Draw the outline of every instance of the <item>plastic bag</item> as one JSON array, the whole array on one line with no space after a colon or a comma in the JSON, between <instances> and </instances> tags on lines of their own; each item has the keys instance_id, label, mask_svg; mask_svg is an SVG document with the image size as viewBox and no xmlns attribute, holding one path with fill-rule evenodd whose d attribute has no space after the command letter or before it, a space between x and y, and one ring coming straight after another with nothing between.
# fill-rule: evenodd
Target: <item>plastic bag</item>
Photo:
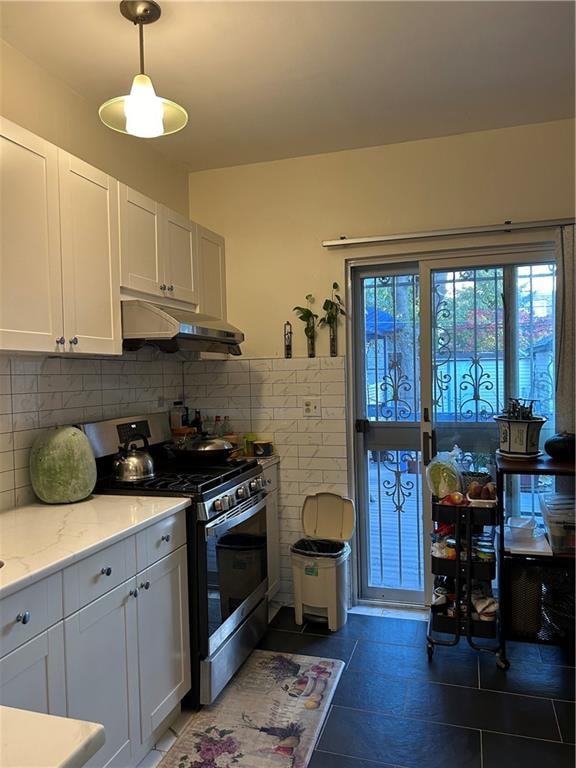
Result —
<instances>
[{"instance_id":1,"label":"plastic bag","mask_svg":"<svg viewBox=\"0 0 576 768\"><path fill-rule=\"evenodd\" d=\"M432 494L439 499L443 498L453 492L462 490L462 477L457 462L457 460L461 452L457 445L451 452L440 452L431 460L426 469L426 478L428 486Z\"/></svg>"}]
</instances>

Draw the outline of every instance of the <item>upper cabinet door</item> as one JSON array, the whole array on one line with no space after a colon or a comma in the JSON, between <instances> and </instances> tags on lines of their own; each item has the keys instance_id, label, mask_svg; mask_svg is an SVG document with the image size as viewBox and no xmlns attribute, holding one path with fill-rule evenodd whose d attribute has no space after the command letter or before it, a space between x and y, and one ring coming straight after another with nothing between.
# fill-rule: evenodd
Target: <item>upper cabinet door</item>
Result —
<instances>
[{"instance_id":1,"label":"upper cabinet door","mask_svg":"<svg viewBox=\"0 0 576 768\"><path fill-rule=\"evenodd\" d=\"M196 224L185 217L164 207L162 217L162 245L165 264L164 283L166 283L166 296L195 304L199 304L198 265L196 254Z\"/></svg>"},{"instance_id":2,"label":"upper cabinet door","mask_svg":"<svg viewBox=\"0 0 576 768\"><path fill-rule=\"evenodd\" d=\"M226 289L225 266L225 242L223 237L205 228L198 225L197 230L198 255L200 290L199 312L226 320Z\"/></svg>"},{"instance_id":3,"label":"upper cabinet door","mask_svg":"<svg viewBox=\"0 0 576 768\"><path fill-rule=\"evenodd\" d=\"M59 216L57 147L6 120L0 117L0 349L8 350L54 352L60 351L64 348L59 342L63 332Z\"/></svg>"},{"instance_id":4,"label":"upper cabinet door","mask_svg":"<svg viewBox=\"0 0 576 768\"><path fill-rule=\"evenodd\" d=\"M135 290L158 296L164 293L160 287L164 277L164 267L161 256L159 230L159 203L135 191L123 184L119 184L119 208L121 285L126 288Z\"/></svg>"},{"instance_id":5,"label":"upper cabinet door","mask_svg":"<svg viewBox=\"0 0 576 768\"><path fill-rule=\"evenodd\" d=\"M62 256L64 303L65 352L108 354L120 354L122 350L120 311L118 241L118 181L65 152L60 150L59 155Z\"/></svg>"}]
</instances>

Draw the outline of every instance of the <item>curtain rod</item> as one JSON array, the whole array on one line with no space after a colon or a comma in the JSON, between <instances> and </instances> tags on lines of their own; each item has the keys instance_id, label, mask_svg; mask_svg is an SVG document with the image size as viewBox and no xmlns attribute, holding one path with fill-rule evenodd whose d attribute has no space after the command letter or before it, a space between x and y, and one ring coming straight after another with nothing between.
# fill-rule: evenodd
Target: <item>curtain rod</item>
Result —
<instances>
[{"instance_id":1,"label":"curtain rod","mask_svg":"<svg viewBox=\"0 0 576 768\"><path fill-rule=\"evenodd\" d=\"M340 248L344 247L366 245L408 240L416 240L439 237L452 237L464 235L503 232L509 232L517 230L525 230L558 227L574 224L576 220L572 218L563 218L538 221L513 223L509 221L500 224L454 229L435 230L424 232L395 234L389 235L353 238L342 237L335 240L322 240L322 246L326 248Z\"/></svg>"}]
</instances>

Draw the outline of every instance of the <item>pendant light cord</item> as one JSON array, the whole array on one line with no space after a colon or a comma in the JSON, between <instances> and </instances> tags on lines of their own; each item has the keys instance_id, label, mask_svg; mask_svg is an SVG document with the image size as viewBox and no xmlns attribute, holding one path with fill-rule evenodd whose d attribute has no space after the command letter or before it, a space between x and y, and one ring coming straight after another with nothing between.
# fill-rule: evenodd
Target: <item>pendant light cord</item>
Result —
<instances>
[{"instance_id":1,"label":"pendant light cord","mask_svg":"<svg viewBox=\"0 0 576 768\"><path fill-rule=\"evenodd\" d=\"M138 24L139 30L139 39L140 61L140 74L145 74L144 65L144 40L143 25L140 21Z\"/></svg>"}]
</instances>

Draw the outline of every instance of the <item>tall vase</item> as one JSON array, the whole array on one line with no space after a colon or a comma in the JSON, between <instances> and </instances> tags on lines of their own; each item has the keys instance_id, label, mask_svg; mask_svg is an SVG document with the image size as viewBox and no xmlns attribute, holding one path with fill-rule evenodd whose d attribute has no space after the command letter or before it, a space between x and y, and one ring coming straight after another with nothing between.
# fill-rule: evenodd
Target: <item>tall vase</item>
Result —
<instances>
[{"instance_id":1,"label":"tall vase","mask_svg":"<svg viewBox=\"0 0 576 768\"><path fill-rule=\"evenodd\" d=\"M306 325L307 350L309 359L315 357L315 325L314 318L312 317L307 320Z\"/></svg>"},{"instance_id":2,"label":"tall vase","mask_svg":"<svg viewBox=\"0 0 576 768\"><path fill-rule=\"evenodd\" d=\"M329 324L329 340L330 356L335 358L338 354L337 341L337 328L336 324Z\"/></svg>"}]
</instances>

